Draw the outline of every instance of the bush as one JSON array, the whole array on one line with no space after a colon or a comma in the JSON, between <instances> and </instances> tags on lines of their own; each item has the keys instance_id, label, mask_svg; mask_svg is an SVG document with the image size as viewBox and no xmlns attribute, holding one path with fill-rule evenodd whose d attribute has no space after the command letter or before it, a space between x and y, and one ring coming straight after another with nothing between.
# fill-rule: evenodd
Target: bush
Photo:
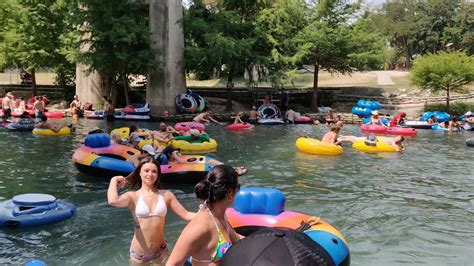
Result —
<instances>
[{"instance_id":1,"label":"bush","mask_svg":"<svg viewBox=\"0 0 474 266\"><path fill-rule=\"evenodd\" d=\"M463 115L468 111L474 111L474 103L453 103L455 104L450 104L450 114L458 116ZM425 109L424 107L425 112L430 111L440 111L447 112L447 109L446 104L428 104L430 105L425 105Z\"/></svg>"}]
</instances>

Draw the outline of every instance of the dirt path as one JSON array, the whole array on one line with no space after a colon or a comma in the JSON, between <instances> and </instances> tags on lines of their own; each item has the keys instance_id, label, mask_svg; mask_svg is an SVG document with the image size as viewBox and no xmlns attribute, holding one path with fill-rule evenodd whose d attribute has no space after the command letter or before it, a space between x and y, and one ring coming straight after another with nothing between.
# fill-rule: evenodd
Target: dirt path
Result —
<instances>
[{"instance_id":1,"label":"dirt path","mask_svg":"<svg viewBox=\"0 0 474 266\"><path fill-rule=\"evenodd\" d=\"M375 73L377 76L377 84L380 85L393 85L395 84L388 73L385 71L375 71Z\"/></svg>"}]
</instances>

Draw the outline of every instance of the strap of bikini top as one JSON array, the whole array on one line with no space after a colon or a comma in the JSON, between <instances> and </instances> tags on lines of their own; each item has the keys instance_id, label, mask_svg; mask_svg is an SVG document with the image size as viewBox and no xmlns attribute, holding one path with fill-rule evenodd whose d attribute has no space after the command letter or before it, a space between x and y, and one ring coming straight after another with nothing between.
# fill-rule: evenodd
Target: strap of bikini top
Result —
<instances>
[{"instance_id":1,"label":"strap of bikini top","mask_svg":"<svg viewBox=\"0 0 474 266\"><path fill-rule=\"evenodd\" d=\"M211 211L207 206L207 199L202 205L201 203L199 210L203 209L207 209L207 210L211 216L212 219L214 223L217 230L217 231L221 231L220 230L214 217Z\"/></svg>"}]
</instances>

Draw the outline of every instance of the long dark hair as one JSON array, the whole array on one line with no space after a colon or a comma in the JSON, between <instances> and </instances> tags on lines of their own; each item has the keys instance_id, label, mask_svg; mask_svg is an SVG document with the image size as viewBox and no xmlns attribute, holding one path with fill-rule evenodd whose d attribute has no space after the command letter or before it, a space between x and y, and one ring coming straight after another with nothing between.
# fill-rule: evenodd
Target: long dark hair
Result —
<instances>
[{"instance_id":1,"label":"long dark hair","mask_svg":"<svg viewBox=\"0 0 474 266\"><path fill-rule=\"evenodd\" d=\"M139 128L135 125L131 125L129 128L129 136L135 131Z\"/></svg>"},{"instance_id":2,"label":"long dark hair","mask_svg":"<svg viewBox=\"0 0 474 266\"><path fill-rule=\"evenodd\" d=\"M153 191L156 192L160 189L160 184L159 186L161 172L160 167L155 161L152 157L147 157L143 159L142 159L138 165L131 174L130 174L126 177L127 183L127 184L133 192L134 191L141 189L142 185L142 181L140 175L141 169L144 164L148 163L152 163L156 165L157 169L157 179L153 185Z\"/></svg>"},{"instance_id":3,"label":"long dark hair","mask_svg":"<svg viewBox=\"0 0 474 266\"><path fill-rule=\"evenodd\" d=\"M233 167L226 165L217 165L209 172L205 179L198 183L194 188L196 196L200 199L206 201L210 204L217 202L221 200L225 199L227 193L229 189L237 189L240 187L238 179L238 175L236 171Z\"/></svg>"}]
</instances>

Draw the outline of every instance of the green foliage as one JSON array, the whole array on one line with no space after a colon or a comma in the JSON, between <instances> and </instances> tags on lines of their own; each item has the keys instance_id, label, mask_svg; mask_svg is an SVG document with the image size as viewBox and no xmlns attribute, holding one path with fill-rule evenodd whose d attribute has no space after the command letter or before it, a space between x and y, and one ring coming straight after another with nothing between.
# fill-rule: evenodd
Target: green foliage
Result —
<instances>
[{"instance_id":1,"label":"green foliage","mask_svg":"<svg viewBox=\"0 0 474 266\"><path fill-rule=\"evenodd\" d=\"M460 116L465 114L466 112L470 111L474 111L474 104L472 103L455 103L450 105L449 110L448 109L446 104L430 104L425 106L424 110L425 112L432 111L437 111L448 112L452 115Z\"/></svg>"},{"instance_id":2,"label":"green foliage","mask_svg":"<svg viewBox=\"0 0 474 266\"><path fill-rule=\"evenodd\" d=\"M419 86L428 88L433 91L446 90L453 90L461 87L474 81L474 58L462 52L441 52L438 54L431 54L417 58L414 63L413 69L410 71L410 75L412 83Z\"/></svg>"},{"instance_id":3,"label":"green foliage","mask_svg":"<svg viewBox=\"0 0 474 266\"><path fill-rule=\"evenodd\" d=\"M150 71L158 68L159 65L155 58L156 52L151 48L150 35L148 27L148 6L142 1L114 0L104 0L100 1L92 0L81 0L81 7L75 11L76 24L81 25L78 27L79 41L77 48L82 47L90 47L90 49L83 49L79 54L75 55L69 54L69 56L77 58L77 61L90 66L90 71L97 71L112 81L116 84L122 77L134 74L146 74ZM66 38L66 42L70 39Z\"/></svg>"}]
</instances>

